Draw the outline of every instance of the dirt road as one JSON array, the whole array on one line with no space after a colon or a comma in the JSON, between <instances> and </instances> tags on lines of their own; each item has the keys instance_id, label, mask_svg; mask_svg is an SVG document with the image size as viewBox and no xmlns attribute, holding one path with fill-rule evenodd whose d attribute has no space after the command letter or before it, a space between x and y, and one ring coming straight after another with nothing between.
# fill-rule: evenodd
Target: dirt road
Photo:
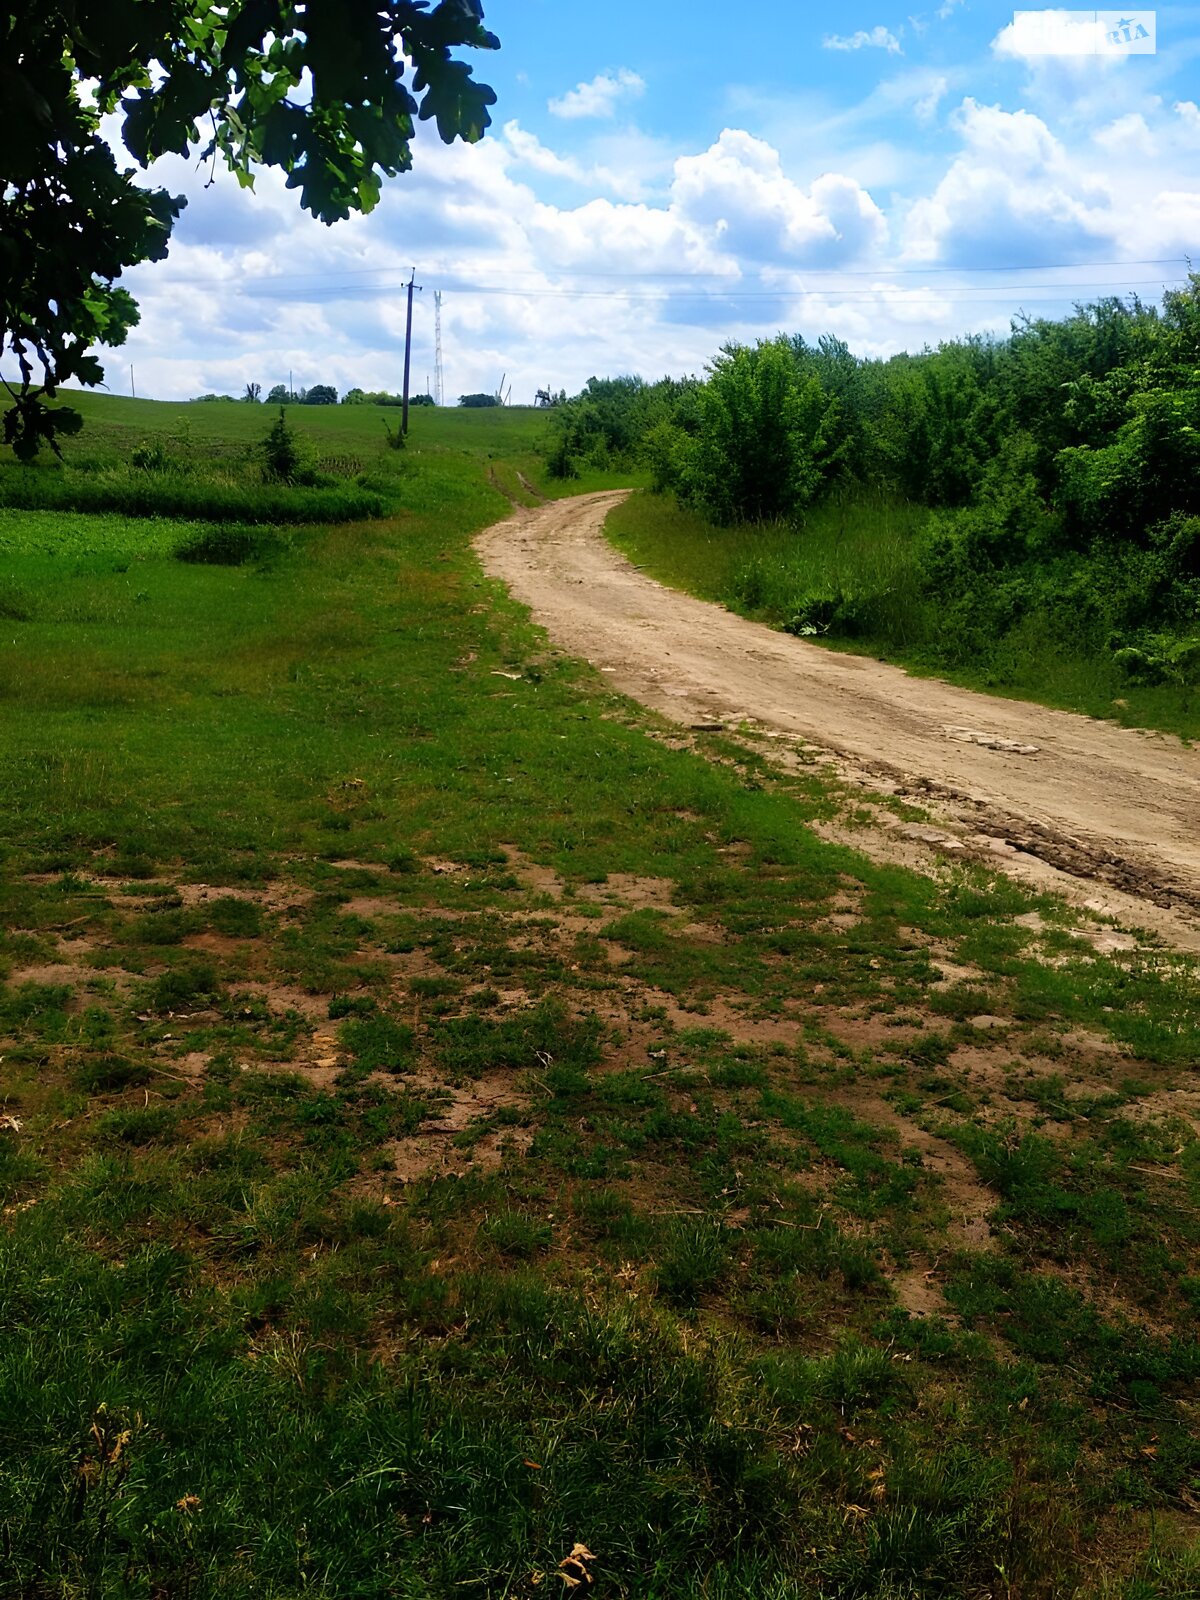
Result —
<instances>
[{"instance_id":1,"label":"dirt road","mask_svg":"<svg viewBox=\"0 0 1200 1600\"><path fill-rule=\"evenodd\" d=\"M594 662L611 686L686 726L750 724L765 737L792 737L830 756L846 777L917 798L937 816L939 829L895 828L898 841L978 855L1036 881L1084 885L1083 904L1153 927L1174 944L1200 950L1200 754L1168 735L1132 730L1024 702L1003 700L908 674L896 666L828 651L660 585L621 557L602 536L603 521L623 492L580 496L516 514L478 537L477 548L488 572L504 581L561 648Z\"/></svg>"}]
</instances>

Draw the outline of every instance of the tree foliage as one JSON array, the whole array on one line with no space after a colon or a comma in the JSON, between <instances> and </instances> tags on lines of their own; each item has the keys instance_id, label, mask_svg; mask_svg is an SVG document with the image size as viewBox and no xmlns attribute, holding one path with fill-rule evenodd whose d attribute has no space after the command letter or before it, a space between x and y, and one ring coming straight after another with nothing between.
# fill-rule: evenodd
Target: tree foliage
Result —
<instances>
[{"instance_id":1,"label":"tree foliage","mask_svg":"<svg viewBox=\"0 0 1200 1600\"><path fill-rule=\"evenodd\" d=\"M857 504L897 511L904 543L832 563L793 592L782 563L771 606L800 631L826 630L905 650L932 668L987 665L997 683L1045 648L1074 650L1122 681L1200 685L1200 274L1194 273L1157 308L1108 296L1058 320L1018 318L1008 338L969 337L885 360L858 358L834 336L780 338L751 347L729 344L714 358L706 381L595 380L550 414L545 456L550 474L571 478L583 467L642 464L657 492L673 491L719 524L783 521L805 539L805 507L837 485L846 517ZM753 556L729 590L738 603L759 605L764 566Z\"/></svg>"},{"instance_id":2,"label":"tree foliage","mask_svg":"<svg viewBox=\"0 0 1200 1600\"><path fill-rule=\"evenodd\" d=\"M837 405L815 372L806 371L785 338L749 346L729 345L713 360L711 377L703 391L695 443L682 464L680 486L684 495L697 501L720 523L772 520L792 515L816 497L836 458Z\"/></svg>"},{"instance_id":3,"label":"tree foliage","mask_svg":"<svg viewBox=\"0 0 1200 1600\"><path fill-rule=\"evenodd\" d=\"M483 27L479 0L343 0L60 0L12 0L0 16L0 103L5 108L0 178L0 358L11 351L21 376L4 419L4 438L23 459L81 425L77 412L45 406L63 383L98 384L104 375L93 345L119 345L137 320L136 303L116 281L131 265L163 258L184 199L136 183L136 169L119 160L101 133L101 116L119 114L125 148L140 168L169 151L224 162L247 187L260 165L282 169L304 208L327 223L374 208L383 178L409 170L415 120L433 120L443 141L480 139L496 97L453 52L463 47L495 49L499 41Z\"/></svg>"}]
</instances>

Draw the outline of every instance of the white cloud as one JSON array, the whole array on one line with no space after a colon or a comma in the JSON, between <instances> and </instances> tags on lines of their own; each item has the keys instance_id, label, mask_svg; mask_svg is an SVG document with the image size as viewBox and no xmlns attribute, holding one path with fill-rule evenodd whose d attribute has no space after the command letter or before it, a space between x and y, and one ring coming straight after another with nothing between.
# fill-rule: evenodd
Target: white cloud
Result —
<instances>
[{"instance_id":1,"label":"white cloud","mask_svg":"<svg viewBox=\"0 0 1200 1600\"><path fill-rule=\"evenodd\" d=\"M621 199L633 201L643 198L655 179L659 180L671 169L657 142L633 131L598 142L598 148L610 158L589 163L572 156L563 156L546 145L514 119L503 126L502 135L515 165L586 188L605 190Z\"/></svg>"},{"instance_id":2,"label":"white cloud","mask_svg":"<svg viewBox=\"0 0 1200 1600\"><path fill-rule=\"evenodd\" d=\"M941 101L949 86L946 76L937 75L915 101L913 108L916 119L922 126L927 126L935 119Z\"/></svg>"},{"instance_id":3,"label":"white cloud","mask_svg":"<svg viewBox=\"0 0 1200 1600\"><path fill-rule=\"evenodd\" d=\"M551 176L565 178L578 184L588 181L589 174L582 164L573 158L561 156L541 143L535 135L521 128L519 122L513 120L504 125L503 136L518 162L534 170Z\"/></svg>"},{"instance_id":4,"label":"white cloud","mask_svg":"<svg viewBox=\"0 0 1200 1600\"><path fill-rule=\"evenodd\" d=\"M1093 132L1093 141L1103 149L1113 154L1130 154L1152 157L1156 154L1156 144L1144 116L1139 112L1129 112Z\"/></svg>"},{"instance_id":5,"label":"white cloud","mask_svg":"<svg viewBox=\"0 0 1200 1600\"><path fill-rule=\"evenodd\" d=\"M1023 110L1013 113L966 98L951 120L965 147L929 197L918 200L908 215L906 249L913 259L971 266L1020 264L1025 261L1076 259L1092 250L1104 233L1103 217L1068 179L1063 148L1041 119Z\"/></svg>"},{"instance_id":6,"label":"white cloud","mask_svg":"<svg viewBox=\"0 0 1200 1600\"><path fill-rule=\"evenodd\" d=\"M615 73L603 72L589 82L581 82L572 90L548 102L548 110L557 117L570 120L597 118L609 118L615 115L618 103L625 99L638 97L644 92L645 82L637 73L627 68L620 68Z\"/></svg>"},{"instance_id":7,"label":"white cloud","mask_svg":"<svg viewBox=\"0 0 1200 1600\"><path fill-rule=\"evenodd\" d=\"M1195 132L1200 132L1200 106L1191 101L1181 101L1174 104L1173 110L1182 121L1186 127Z\"/></svg>"},{"instance_id":8,"label":"white cloud","mask_svg":"<svg viewBox=\"0 0 1200 1600\"><path fill-rule=\"evenodd\" d=\"M881 24L870 30L858 30L853 35L843 36L834 34L826 35L822 42L824 49L839 51L855 51L865 48L880 48L891 54L902 54L900 42L896 35Z\"/></svg>"},{"instance_id":9,"label":"white cloud","mask_svg":"<svg viewBox=\"0 0 1200 1600\"><path fill-rule=\"evenodd\" d=\"M1188 130L1162 114L1126 113L1092 130L1089 138L1069 147L1038 117L1025 110L1010 112L967 98L951 119L963 146L933 191L913 204L905 221L904 253L910 260L976 267L1166 258L1184 253L1196 237L1200 197L1187 154Z\"/></svg>"},{"instance_id":10,"label":"white cloud","mask_svg":"<svg viewBox=\"0 0 1200 1600\"><path fill-rule=\"evenodd\" d=\"M888 224L869 194L850 178L827 173L803 190L785 174L779 154L771 145L743 131L727 129L705 153L676 161L670 208L688 223L715 231L725 249L754 261L819 262L832 259L846 260L885 242Z\"/></svg>"}]
</instances>

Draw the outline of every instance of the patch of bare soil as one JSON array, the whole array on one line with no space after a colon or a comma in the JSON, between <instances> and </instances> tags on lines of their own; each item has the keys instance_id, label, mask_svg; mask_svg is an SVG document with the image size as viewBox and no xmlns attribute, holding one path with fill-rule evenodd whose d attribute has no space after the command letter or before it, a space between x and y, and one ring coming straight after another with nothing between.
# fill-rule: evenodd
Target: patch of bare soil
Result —
<instances>
[{"instance_id":1,"label":"patch of bare soil","mask_svg":"<svg viewBox=\"0 0 1200 1600\"><path fill-rule=\"evenodd\" d=\"M919 1153L923 1167L939 1180L942 1197L950 1214L948 1237L951 1247L980 1251L990 1250L993 1244L990 1219L999 1202L999 1196L980 1179L973 1164L955 1145L922 1127L886 1102L866 1094L833 1093L827 1097L835 1103L841 1103L868 1122L892 1129L905 1147L913 1148Z\"/></svg>"},{"instance_id":2,"label":"patch of bare soil","mask_svg":"<svg viewBox=\"0 0 1200 1600\"><path fill-rule=\"evenodd\" d=\"M469 1144L458 1144L454 1141L469 1128L496 1115L501 1108L525 1108L529 1099L519 1086L519 1075L509 1071L492 1073L471 1082L452 1087L438 1079L414 1075L405 1081L417 1091L423 1088L451 1096L435 1119L424 1122L415 1134L391 1143L395 1177L404 1183L430 1176L463 1175L469 1171L497 1167L507 1155L524 1154L532 1139L532 1130L515 1125L490 1130Z\"/></svg>"},{"instance_id":3,"label":"patch of bare soil","mask_svg":"<svg viewBox=\"0 0 1200 1600\"><path fill-rule=\"evenodd\" d=\"M200 883L182 883L171 886L186 908L202 906L213 901L232 899L253 904L270 913L285 915L298 911L313 898L313 892L305 887L278 880L261 887L217 886Z\"/></svg>"},{"instance_id":4,"label":"patch of bare soil","mask_svg":"<svg viewBox=\"0 0 1200 1600\"><path fill-rule=\"evenodd\" d=\"M911 821L853 831L855 848L893 860L920 853L980 859L1031 883L1064 891L1079 905L1151 930L1178 947L1200 952L1200 754L1170 736L1120 727L1032 704L992 698L934 680L916 678L889 664L826 650L655 583L619 555L603 538L603 520L625 491L577 496L515 515L479 536L476 544L487 571L504 580L561 648L590 659L616 688L686 728L747 726L813 747L833 762L847 783L914 799L929 812L935 838L902 837Z\"/></svg>"},{"instance_id":5,"label":"patch of bare soil","mask_svg":"<svg viewBox=\"0 0 1200 1600\"><path fill-rule=\"evenodd\" d=\"M534 862L516 846L509 844L502 846L508 857L510 868L526 888L534 893L558 901L564 897L565 886L561 877L553 868Z\"/></svg>"},{"instance_id":6,"label":"patch of bare soil","mask_svg":"<svg viewBox=\"0 0 1200 1600\"><path fill-rule=\"evenodd\" d=\"M339 906L339 914L353 916L369 921L378 917L395 916L399 908L396 900L377 896L356 896Z\"/></svg>"},{"instance_id":7,"label":"patch of bare soil","mask_svg":"<svg viewBox=\"0 0 1200 1600\"><path fill-rule=\"evenodd\" d=\"M43 963L23 967L12 971L9 981L13 987L29 984L45 986L82 986L94 981L98 975L95 968L64 962L58 963Z\"/></svg>"},{"instance_id":8,"label":"patch of bare soil","mask_svg":"<svg viewBox=\"0 0 1200 1600\"><path fill-rule=\"evenodd\" d=\"M294 1012L309 1022L323 1021L327 1019L330 996L326 994L314 994L297 987L271 982L256 981L248 985L248 992L262 997L272 1011L281 1015Z\"/></svg>"},{"instance_id":9,"label":"patch of bare soil","mask_svg":"<svg viewBox=\"0 0 1200 1600\"><path fill-rule=\"evenodd\" d=\"M937 1280L936 1269L922 1266L893 1274L890 1279L891 1286L901 1308L914 1317L938 1316L947 1317L950 1310Z\"/></svg>"},{"instance_id":10,"label":"patch of bare soil","mask_svg":"<svg viewBox=\"0 0 1200 1600\"><path fill-rule=\"evenodd\" d=\"M590 883L582 885L578 892L580 898L606 905L616 905L629 910L655 910L674 915L681 909L674 897L676 885L668 879L619 872L609 874L603 883Z\"/></svg>"}]
</instances>

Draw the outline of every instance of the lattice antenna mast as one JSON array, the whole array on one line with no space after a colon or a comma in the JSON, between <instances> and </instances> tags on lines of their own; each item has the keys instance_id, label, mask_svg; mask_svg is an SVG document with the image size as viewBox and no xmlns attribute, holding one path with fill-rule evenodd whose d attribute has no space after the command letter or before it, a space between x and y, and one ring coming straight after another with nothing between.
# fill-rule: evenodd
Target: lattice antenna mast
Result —
<instances>
[{"instance_id":1,"label":"lattice antenna mast","mask_svg":"<svg viewBox=\"0 0 1200 1600\"><path fill-rule=\"evenodd\" d=\"M435 293L435 322L436 338L434 403L439 407L444 406L444 385L441 312L442 308L442 291L438 290Z\"/></svg>"}]
</instances>

